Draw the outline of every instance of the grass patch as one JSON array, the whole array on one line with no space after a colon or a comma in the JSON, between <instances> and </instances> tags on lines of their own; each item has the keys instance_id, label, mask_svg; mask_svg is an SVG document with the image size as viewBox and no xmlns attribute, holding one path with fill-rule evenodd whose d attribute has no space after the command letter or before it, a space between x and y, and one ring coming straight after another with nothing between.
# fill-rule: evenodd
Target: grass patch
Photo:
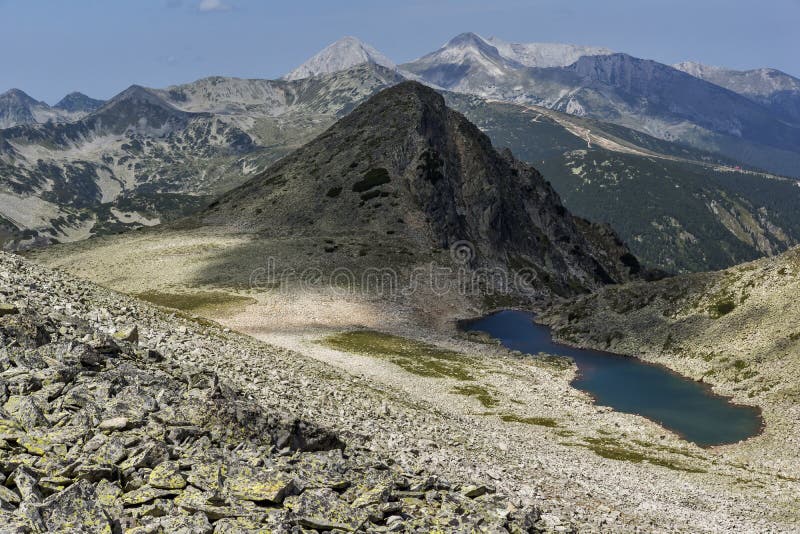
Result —
<instances>
[{"instance_id":1,"label":"grass patch","mask_svg":"<svg viewBox=\"0 0 800 534\"><path fill-rule=\"evenodd\" d=\"M580 446L585 446L600 457L620 461L626 461L634 463L641 463L645 462L678 471L682 471L692 473L702 473L707 472L702 469L690 467L655 456L650 455L633 450L629 447L623 446L615 440L608 438L585 438L586 444Z\"/></svg>"},{"instance_id":2,"label":"grass patch","mask_svg":"<svg viewBox=\"0 0 800 534\"><path fill-rule=\"evenodd\" d=\"M573 365L573 360L568 357L545 354L546 353L541 353L532 358L532 362L539 367L554 369L558 371L563 371L571 369Z\"/></svg>"},{"instance_id":3,"label":"grass patch","mask_svg":"<svg viewBox=\"0 0 800 534\"><path fill-rule=\"evenodd\" d=\"M660 444L643 441L644 440L633 439L632 441L638 445L647 448L652 448L657 450L675 454L677 454L692 458L704 459L704 456L679 448Z\"/></svg>"},{"instance_id":4,"label":"grass patch","mask_svg":"<svg viewBox=\"0 0 800 534\"><path fill-rule=\"evenodd\" d=\"M475 343L479 343L489 345L500 345L500 341L485 332L473 330L466 330L461 333L461 337Z\"/></svg>"},{"instance_id":5,"label":"grass patch","mask_svg":"<svg viewBox=\"0 0 800 534\"><path fill-rule=\"evenodd\" d=\"M169 293L152 290L133 295L155 305L193 313L228 313L257 302L255 299L218 291L205 291L189 293Z\"/></svg>"},{"instance_id":6,"label":"grass patch","mask_svg":"<svg viewBox=\"0 0 800 534\"><path fill-rule=\"evenodd\" d=\"M491 293L486 293L481 296L482 303L484 310L490 310L510 308L523 307L530 304L530 301L519 295L508 293L493 292Z\"/></svg>"},{"instance_id":7,"label":"grass patch","mask_svg":"<svg viewBox=\"0 0 800 534\"><path fill-rule=\"evenodd\" d=\"M437 378L451 378L464 381L474 380L469 371L481 367L476 359L457 352L437 347L433 345L402 337L370 330L340 333L330 336L321 341L323 345L339 350L387 360L409 372L421 376Z\"/></svg>"},{"instance_id":8,"label":"grass patch","mask_svg":"<svg viewBox=\"0 0 800 534\"><path fill-rule=\"evenodd\" d=\"M495 397L485 387L477 385L466 385L464 386L460 386L454 387L451 391L454 393L475 398L486 408L491 408L496 407L499 403Z\"/></svg>"},{"instance_id":9,"label":"grass patch","mask_svg":"<svg viewBox=\"0 0 800 534\"><path fill-rule=\"evenodd\" d=\"M533 425L542 426L550 428L554 428L558 426L556 419L545 417L523 417L513 414L504 414L499 417L505 422L512 422Z\"/></svg>"}]
</instances>

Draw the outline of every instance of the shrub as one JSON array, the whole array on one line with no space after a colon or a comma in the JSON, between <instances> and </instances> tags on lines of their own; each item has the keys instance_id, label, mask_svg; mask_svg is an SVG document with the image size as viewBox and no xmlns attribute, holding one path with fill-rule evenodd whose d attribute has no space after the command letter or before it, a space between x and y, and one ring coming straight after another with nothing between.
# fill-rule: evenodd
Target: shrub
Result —
<instances>
[{"instance_id":1,"label":"shrub","mask_svg":"<svg viewBox=\"0 0 800 534\"><path fill-rule=\"evenodd\" d=\"M720 300L713 304L709 307L709 311L710 315L714 318L718 318L723 316L731 312L735 309L736 305L733 300L729 298L729 299Z\"/></svg>"},{"instance_id":2,"label":"shrub","mask_svg":"<svg viewBox=\"0 0 800 534\"><path fill-rule=\"evenodd\" d=\"M374 168L376 169L371 169L364 175L363 179L353 185L352 190L360 193L381 185L389 183L391 180L387 169L383 168Z\"/></svg>"}]
</instances>

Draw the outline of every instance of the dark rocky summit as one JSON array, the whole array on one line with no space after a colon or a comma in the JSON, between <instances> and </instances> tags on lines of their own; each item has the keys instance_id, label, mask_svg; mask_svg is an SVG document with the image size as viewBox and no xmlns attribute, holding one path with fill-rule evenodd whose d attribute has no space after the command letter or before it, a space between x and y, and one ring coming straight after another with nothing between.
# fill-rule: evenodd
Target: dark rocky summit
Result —
<instances>
[{"instance_id":1,"label":"dark rocky summit","mask_svg":"<svg viewBox=\"0 0 800 534\"><path fill-rule=\"evenodd\" d=\"M610 229L592 225L569 214L554 190L536 169L515 159L509 151L497 152L488 137L462 115L446 107L443 96L417 82L403 82L376 95L311 142L213 204L201 218L203 224L230 226L233 230L271 235L348 235L371 233L407 239L420 251L451 248L462 241L471 243L474 265L498 264L531 273L536 286L562 294L574 293L604 284L628 280L637 275L640 265Z\"/></svg>"},{"instance_id":2,"label":"dark rocky summit","mask_svg":"<svg viewBox=\"0 0 800 534\"><path fill-rule=\"evenodd\" d=\"M96 110L104 104L103 100L94 99L80 92L71 92L64 97L53 107L72 112L90 112Z\"/></svg>"},{"instance_id":3,"label":"dark rocky summit","mask_svg":"<svg viewBox=\"0 0 800 534\"><path fill-rule=\"evenodd\" d=\"M172 322L173 331L153 329L160 314L121 296L99 305L96 290L58 275L42 276L42 271L5 254L0 264L0 378L0 533L52 532L176 532L209 533L351 531L388 532L476 532L532 532L539 517L536 509L516 506L488 485L458 485L423 469L410 471L395 460L349 444L335 433L285 411L270 410L205 367L187 365L178 359L204 350L180 322ZM221 331L210 327L206 340L222 348Z\"/></svg>"}]
</instances>

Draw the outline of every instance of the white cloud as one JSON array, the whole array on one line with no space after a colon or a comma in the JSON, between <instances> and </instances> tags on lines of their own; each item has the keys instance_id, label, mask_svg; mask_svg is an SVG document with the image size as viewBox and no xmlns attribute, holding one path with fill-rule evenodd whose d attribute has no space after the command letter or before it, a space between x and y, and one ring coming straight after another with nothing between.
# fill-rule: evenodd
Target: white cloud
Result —
<instances>
[{"instance_id":1,"label":"white cloud","mask_svg":"<svg viewBox=\"0 0 800 534\"><path fill-rule=\"evenodd\" d=\"M221 0L201 0L199 4L198 9L203 12L222 11L226 11L231 9L231 6Z\"/></svg>"}]
</instances>

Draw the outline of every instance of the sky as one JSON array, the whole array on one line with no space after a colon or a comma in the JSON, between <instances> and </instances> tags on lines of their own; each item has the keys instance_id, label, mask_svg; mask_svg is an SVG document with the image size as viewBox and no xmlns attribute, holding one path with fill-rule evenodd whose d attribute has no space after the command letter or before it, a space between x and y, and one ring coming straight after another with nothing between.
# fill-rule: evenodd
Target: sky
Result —
<instances>
[{"instance_id":1,"label":"sky","mask_svg":"<svg viewBox=\"0 0 800 534\"><path fill-rule=\"evenodd\" d=\"M514 42L561 42L599 46L666 63L690 60L740 69L772 67L800 77L800 0L403 0L0 0L0 92L15 87L51 104L75 89L96 98L109 98L134 83L152 87L188 82L211 75L277 79L335 40L346 35L357 36L400 64L434 50L465 30Z\"/></svg>"}]
</instances>

